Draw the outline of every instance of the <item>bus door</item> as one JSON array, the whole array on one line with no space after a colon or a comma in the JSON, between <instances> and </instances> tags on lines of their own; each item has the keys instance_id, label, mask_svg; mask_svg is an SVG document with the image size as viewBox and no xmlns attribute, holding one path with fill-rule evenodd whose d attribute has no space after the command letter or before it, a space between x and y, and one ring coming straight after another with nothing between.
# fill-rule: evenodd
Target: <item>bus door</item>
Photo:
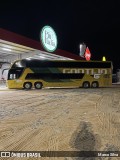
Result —
<instances>
[{"instance_id":1,"label":"bus door","mask_svg":"<svg viewBox=\"0 0 120 160\"><path fill-rule=\"evenodd\" d=\"M104 74L103 77L103 85L106 86L111 86L112 84L112 76L109 74Z\"/></svg>"}]
</instances>

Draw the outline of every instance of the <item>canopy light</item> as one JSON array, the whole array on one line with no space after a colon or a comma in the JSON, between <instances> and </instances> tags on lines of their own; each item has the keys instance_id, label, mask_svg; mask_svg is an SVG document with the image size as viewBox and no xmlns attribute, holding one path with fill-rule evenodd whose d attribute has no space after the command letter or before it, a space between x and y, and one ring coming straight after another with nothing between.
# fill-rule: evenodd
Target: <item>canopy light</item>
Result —
<instances>
[{"instance_id":1,"label":"canopy light","mask_svg":"<svg viewBox=\"0 0 120 160\"><path fill-rule=\"evenodd\" d=\"M2 48L3 50L8 51L13 51L10 49L6 48Z\"/></svg>"}]
</instances>

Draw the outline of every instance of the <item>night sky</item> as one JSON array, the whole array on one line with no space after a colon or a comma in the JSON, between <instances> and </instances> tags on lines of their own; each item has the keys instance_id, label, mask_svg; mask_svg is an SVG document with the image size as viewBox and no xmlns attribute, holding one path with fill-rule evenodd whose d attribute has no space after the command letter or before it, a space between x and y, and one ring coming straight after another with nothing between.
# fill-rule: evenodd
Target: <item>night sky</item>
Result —
<instances>
[{"instance_id":1,"label":"night sky","mask_svg":"<svg viewBox=\"0 0 120 160\"><path fill-rule=\"evenodd\" d=\"M32 0L32 2L26 0L22 1L2 0L0 2L0 28L6 29L13 32L17 33L32 39L39 41L40 39L39 37L40 31L44 25L50 25L56 32L58 40L58 48L61 49L72 52L73 53L79 55L79 44L83 42L88 46L91 52L92 56L92 60L101 60L102 56L106 56L107 60L113 61L114 69L120 68L120 39L119 41L120 35L120 0L110 0L112 1L104 0L45 0Z\"/></svg>"}]
</instances>

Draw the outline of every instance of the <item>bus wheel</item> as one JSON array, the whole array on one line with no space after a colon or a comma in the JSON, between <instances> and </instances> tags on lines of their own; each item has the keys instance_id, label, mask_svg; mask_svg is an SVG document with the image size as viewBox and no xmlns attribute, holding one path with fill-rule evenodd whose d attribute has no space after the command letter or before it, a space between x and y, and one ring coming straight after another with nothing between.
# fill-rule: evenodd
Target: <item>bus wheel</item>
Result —
<instances>
[{"instance_id":1,"label":"bus wheel","mask_svg":"<svg viewBox=\"0 0 120 160\"><path fill-rule=\"evenodd\" d=\"M41 89L43 85L41 82L35 82L34 85L35 89Z\"/></svg>"},{"instance_id":2,"label":"bus wheel","mask_svg":"<svg viewBox=\"0 0 120 160\"><path fill-rule=\"evenodd\" d=\"M32 84L29 82L25 82L23 86L25 90L26 89L31 89L32 88Z\"/></svg>"},{"instance_id":3,"label":"bus wheel","mask_svg":"<svg viewBox=\"0 0 120 160\"><path fill-rule=\"evenodd\" d=\"M84 81L82 87L85 88L90 88L90 84L87 80L85 83Z\"/></svg>"},{"instance_id":4,"label":"bus wheel","mask_svg":"<svg viewBox=\"0 0 120 160\"><path fill-rule=\"evenodd\" d=\"M91 87L94 88L98 88L99 87L99 83L97 81L93 81L95 82L92 82Z\"/></svg>"}]
</instances>

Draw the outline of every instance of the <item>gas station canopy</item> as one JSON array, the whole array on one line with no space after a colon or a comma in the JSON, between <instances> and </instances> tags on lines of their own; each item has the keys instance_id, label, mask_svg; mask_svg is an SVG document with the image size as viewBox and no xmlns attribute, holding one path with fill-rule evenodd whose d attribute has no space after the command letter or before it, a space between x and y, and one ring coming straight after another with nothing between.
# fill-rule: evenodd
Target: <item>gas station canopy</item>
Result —
<instances>
[{"instance_id":1,"label":"gas station canopy","mask_svg":"<svg viewBox=\"0 0 120 160\"><path fill-rule=\"evenodd\" d=\"M71 60L73 59L78 60L82 59L82 58L69 52L58 49L52 53L48 52L45 51L40 42L33 40L23 36L19 35L15 33L13 33L3 29L0 29L0 62L10 62L10 63L18 59L28 58L41 59L52 59L59 60L57 59L66 60Z\"/></svg>"}]
</instances>

